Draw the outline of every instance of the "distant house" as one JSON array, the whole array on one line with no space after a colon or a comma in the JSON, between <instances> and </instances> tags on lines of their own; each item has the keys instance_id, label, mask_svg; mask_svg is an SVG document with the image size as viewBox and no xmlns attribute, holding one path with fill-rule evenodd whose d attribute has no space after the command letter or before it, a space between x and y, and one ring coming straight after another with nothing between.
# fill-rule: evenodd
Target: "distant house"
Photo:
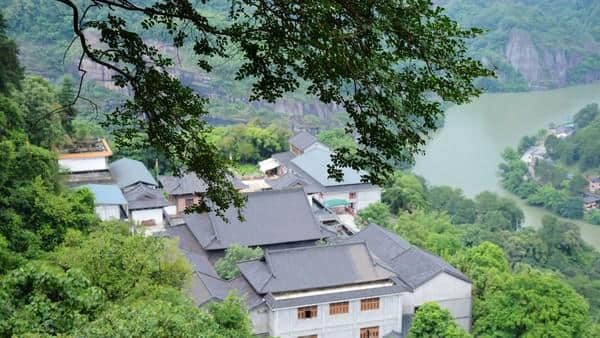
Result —
<instances>
[{"instance_id":1,"label":"distant house","mask_svg":"<svg viewBox=\"0 0 600 338\"><path fill-rule=\"evenodd\" d=\"M539 146L534 146L530 148L522 155L521 160L530 166L534 166L536 161L538 160L542 160L544 159L547 152L545 146L541 145Z\"/></svg>"},{"instance_id":2,"label":"distant house","mask_svg":"<svg viewBox=\"0 0 600 338\"><path fill-rule=\"evenodd\" d=\"M597 209L600 199L600 197L592 195L585 195L583 199L584 205L584 210L588 211L589 210Z\"/></svg>"},{"instance_id":3,"label":"distant house","mask_svg":"<svg viewBox=\"0 0 600 338\"><path fill-rule=\"evenodd\" d=\"M588 183L588 190L593 193L594 193L600 190L600 177L590 177Z\"/></svg>"},{"instance_id":4,"label":"distant house","mask_svg":"<svg viewBox=\"0 0 600 338\"><path fill-rule=\"evenodd\" d=\"M162 190L153 188L141 183L137 183L136 185L130 186L123 190L125 199L127 200L130 220L137 224L149 227L150 230L162 230L164 223L164 210L162 209L169 205L163 194Z\"/></svg>"},{"instance_id":5,"label":"distant house","mask_svg":"<svg viewBox=\"0 0 600 338\"><path fill-rule=\"evenodd\" d=\"M326 148L326 146L319 142L314 136L307 132L303 131L293 136L288 140L290 147L290 152L297 156L303 154L303 153L315 148Z\"/></svg>"},{"instance_id":6,"label":"distant house","mask_svg":"<svg viewBox=\"0 0 600 338\"><path fill-rule=\"evenodd\" d=\"M67 184L72 187L84 185L90 183L101 183L108 184L112 183L112 178L109 171L108 158L113 154L105 139L98 139L96 140L78 141L63 148L58 155L58 163L61 168L68 172Z\"/></svg>"},{"instance_id":7,"label":"distant house","mask_svg":"<svg viewBox=\"0 0 600 338\"><path fill-rule=\"evenodd\" d=\"M202 180L194 173L188 173L181 176L159 176L159 181L161 186L168 195L169 201L172 204L176 206L176 215L182 215L186 208L194 204L198 204L202 199L202 195L206 192L207 187L206 183ZM243 190L249 187L235 177L229 177L235 189L239 190Z\"/></svg>"},{"instance_id":8,"label":"distant house","mask_svg":"<svg viewBox=\"0 0 600 338\"><path fill-rule=\"evenodd\" d=\"M150 172L142 162L128 158L123 158L111 163L109 166L113 177L120 188L123 189L130 187L139 183L156 188L158 184Z\"/></svg>"},{"instance_id":9,"label":"distant house","mask_svg":"<svg viewBox=\"0 0 600 338\"><path fill-rule=\"evenodd\" d=\"M563 139L575 133L575 129L573 125L563 125L565 126L561 126L554 128L550 129L550 133L558 138Z\"/></svg>"},{"instance_id":10,"label":"distant house","mask_svg":"<svg viewBox=\"0 0 600 338\"><path fill-rule=\"evenodd\" d=\"M301 185L309 196L315 198L324 203L330 200L342 200L347 202L348 209L352 211L358 211L373 203L380 201L381 195L381 189L374 185L362 182L360 172L349 168L342 168L343 178L340 183L328 177L327 167L331 162L331 151L327 148L315 147L298 156L294 156L291 152L277 153L272 156L282 165L281 171L286 173L280 177L265 180L274 189L284 189Z\"/></svg>"},{"instance_id":11,"label":"distant house","mask_svg":"<svg viewBox=\"0 0 600 338\"><path fill-rule=\"evenodd\" d=\"M118 186L114 185L90 184L81 186L87 188L94 194L95 201L94 201L96 213L101 220L119 219L123 219L127 218L127 202Z\"/></svg>"}]
</instances>

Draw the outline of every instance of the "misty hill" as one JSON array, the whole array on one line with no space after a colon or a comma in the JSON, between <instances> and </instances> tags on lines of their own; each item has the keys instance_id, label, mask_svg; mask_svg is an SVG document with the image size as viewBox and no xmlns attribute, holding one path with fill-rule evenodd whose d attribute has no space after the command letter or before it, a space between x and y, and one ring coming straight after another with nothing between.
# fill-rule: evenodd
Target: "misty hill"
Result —
<instances>
[{"instance_id":1,"label":"misty hill","mask_svg":"<svg viewBox=\"0 0 600 338\"><path fill-rule=\"evenodd\" d=\"M500 80L483 80L482 84L489 90L506 91L550 88L592 82L600 80L600 2L595 0L438 0L434 3L445 7L449 15L465 26L475 26L487 29L487 33L470 43L474 56L497 68ZM20 44L22 61L29 72L37 73L49 79L55 79L66 73L76 74L77 51L71 52L63 62L63 53L71 38L69 11L63 6L52 1L34 0L0 0L0 6L8 22L9 34ZM212 97L216 105L215 109L226 115L240 109L249 85L232 80L238 65L234 60L217 60L215 70L210 74L201 74L196 71L191 51L184 49L179 51L161 42L162 32L153 32L146 38L156 40L156 45L172 56L176 62L172 72L197 91ZM252 107L252 114L267 115L271 112L286 110L302 115L307 113L324 117L333 107L324 107L301 94L295 94L275 106L258 104ZM109 73L94 65L87 63L88 76L106 89L114 90ZM226 1L220 0L203 5L203 11L213 20L225 20Z\"/></svg>"}]
</instances>

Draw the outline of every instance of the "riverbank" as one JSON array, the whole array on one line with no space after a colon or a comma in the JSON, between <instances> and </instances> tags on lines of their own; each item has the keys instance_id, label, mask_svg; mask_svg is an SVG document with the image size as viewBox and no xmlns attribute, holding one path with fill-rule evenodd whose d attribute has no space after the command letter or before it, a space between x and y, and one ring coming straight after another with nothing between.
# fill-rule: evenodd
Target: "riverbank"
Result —
<instances>
[{"instance_id":1,"label":"riverbank","mask_svg":"<svg viewBox=\"0 0 600 338\"><path fill-rule=\"evenodd\" d=\"M572 114L587 104L600 101L600 84L579 86L539 92L486 94L470 104L448 108L444 128L434 136L425 149L425 155L417 158L413 172L426 178L431 185L445 185L461 188L467 196L472 197L485 190L494 191L514 199L525 211L525 225L537 228L541 226L541 218L551 212L528 206L517 197L503 190L499 185L498 165L502 160L500 154L506 147L516 148L521 137L548 126L552 122L563 121L567 115ZM568 220L579 226L584 240L600 249L600 227L577 221Z\"/></svg>"}]
</instances>

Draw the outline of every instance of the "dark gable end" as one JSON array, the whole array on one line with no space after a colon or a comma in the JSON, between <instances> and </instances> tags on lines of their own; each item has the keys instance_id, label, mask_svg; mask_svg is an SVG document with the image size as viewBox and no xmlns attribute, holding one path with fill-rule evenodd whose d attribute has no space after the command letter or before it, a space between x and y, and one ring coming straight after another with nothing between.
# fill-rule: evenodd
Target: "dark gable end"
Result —
<instances>
[{"instance_id":1,"label":"dark gable end","mask_svg":"<svg viewBox=\"0 0 600 338\"><path fill-rule=\"evenodd\" d=\"M446 273L471 284L471 280L460 271L445 261L441 258L422 249L412 245L397 235L375 224L372 224L347 240L351 242L365 242L376 256L380 258L394 270L398 278L413 288L416 288L442 273Z\"/></svg>"}]
</instances>

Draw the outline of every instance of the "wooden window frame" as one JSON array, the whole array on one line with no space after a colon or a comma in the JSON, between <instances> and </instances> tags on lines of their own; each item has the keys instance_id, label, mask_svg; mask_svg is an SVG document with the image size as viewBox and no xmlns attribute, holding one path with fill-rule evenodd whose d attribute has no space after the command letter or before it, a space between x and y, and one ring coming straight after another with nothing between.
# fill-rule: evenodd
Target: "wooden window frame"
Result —
<instances>
[{"instance_id":1,"label":"wooden window frame","mask_svg":"<svg viewBox=\"0 0 600 338\"><path fill-rule=\"evenodd\" d=\"M378 298L373 298L361 299L360 307L361 311L379 310L380 306L380 298L376 297Z\"/></svg>"},{"instance_id":2,"label":"wooden window frame","mask_svg":"<svg viewBox=\"0 0 600 338\"><path fill-rule=\"evenodd\" d=\"M349 303L350 302L347 301L343 302L329 303L329 314L332 315L346 314L349 313Z\"/></svg>"},{"instance_id":3,"label":"wooden window frame","mask_svg":"<svg viewBox=\"0 0 600 338\"><path fill-rule=\"evenodd\" d=\"M301 307L297 309L297 313L298 319L302 320L309 319L314 319L318 317L318 306L314 305L315 306L311 306ZM309 316L306 315L309 314Z\"/></svg>"},{"instance_id":4,"label":"wooden window frame","mask_svg":"<svg viewBox=\"0 0 600 338\"><path fill-rule=\"evenodd\" d=\"M360 338L379 338L379 326L372 326L374 327L369 327L361 328L360 331Z\"/></svg>"}]
</instances>

